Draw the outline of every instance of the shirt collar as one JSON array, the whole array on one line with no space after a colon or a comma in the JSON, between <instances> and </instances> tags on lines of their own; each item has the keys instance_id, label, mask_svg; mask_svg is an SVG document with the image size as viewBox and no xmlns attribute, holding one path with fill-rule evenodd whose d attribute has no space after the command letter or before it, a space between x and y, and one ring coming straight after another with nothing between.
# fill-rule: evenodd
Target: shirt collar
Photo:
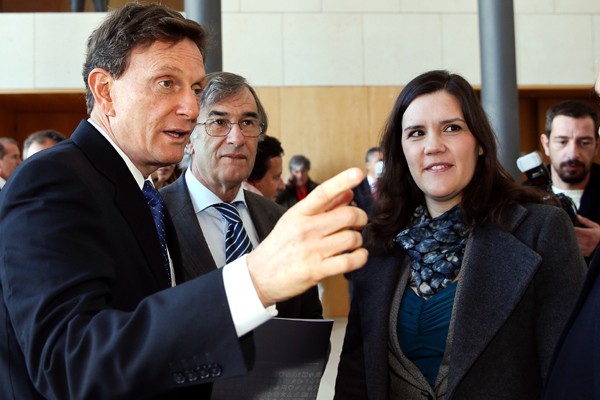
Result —
<instances>
[{"instance_id":1,"label":"shirt collar","mask_svg":"<svg viewBox=\"0 0 600 400\"><path fill-rule=\"evenodd\" d=\"M142 189L144 184L145 180L142 173L137 168L130 159L117 145L102 127L90 118L89 117L88 122L97 129L114 148L124 161L134 178L140 189ZM147 180L152 181L150 175Z\"/></svg>"},{"instance_id":2,"label":"shirt collar","mask_svg":"<svg viewBox=\"0 0 600 400\"><path fill-rule=\"evenodd\" d=\"M376 182L376 180L372 177L369 175L367 175L367 180L370 186L372 187Z\"/></svg>"},{"instance_id":3,"label":"shirt collar","mask_svg":"<svg viewBox=\"0 0 600 400\"><path fill-rule=\"evenodd\" d=\"M215 193L214 193L200 182L193 174L190 167L186 169L184 176L188 189L193 206L196 214L216 204L224 203ZM242 202L246 207L244 191L240 188L234 199L231 203Z\"/></svg>"}]
</instances>

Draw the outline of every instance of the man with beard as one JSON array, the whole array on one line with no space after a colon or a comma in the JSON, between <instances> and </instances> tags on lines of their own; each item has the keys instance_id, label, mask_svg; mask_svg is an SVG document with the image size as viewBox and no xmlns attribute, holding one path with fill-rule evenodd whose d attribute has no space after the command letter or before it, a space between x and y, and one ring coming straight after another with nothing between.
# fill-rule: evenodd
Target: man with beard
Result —
<instances>
[{"instance_id":1,"label":"man with beard","mask_svg":"<svg viewBox=\"0 0 600 400\"><path fill-rule=\"evenodd\" d=\"M541 135L541 141L546 154L550 159L550 170L554 193L563 193L572 198L578 209L578 219L582 227L575 227L580 248L585 257L590 257L600 242L600 185L600 165L593 162L598 150L598 113L590 106L576 100L569 100L560 103L550 108L546 115L545 133Z\"/></svg>"}]
</instances>

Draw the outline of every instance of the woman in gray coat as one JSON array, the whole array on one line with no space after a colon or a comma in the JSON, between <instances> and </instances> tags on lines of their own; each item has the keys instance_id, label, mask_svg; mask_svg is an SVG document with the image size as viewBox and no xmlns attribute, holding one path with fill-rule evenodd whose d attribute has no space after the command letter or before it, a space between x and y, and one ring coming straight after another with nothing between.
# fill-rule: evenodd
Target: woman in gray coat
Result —
<instances>
[{"instance_id":1,"label":"woman in gray coat","mask_svg":"<svg viewBox=\"0 0 600 400\"><path fill-rule=\"evenodd\" d=\"M336 399L539 399L554 345L575 300L584 276L585 266L570 220L561 208L543 204L548 197L536 189L521 186L512 179L499 163L495 137L473 89L462 77L442 71L431 71L416 78L407 85L397 99L383 137L385 171L378 182L379 200L372 223L365 229L364 237L370 256L366 266L352 274L354 292L336 385Z\"/></svg>"}]
</instances>

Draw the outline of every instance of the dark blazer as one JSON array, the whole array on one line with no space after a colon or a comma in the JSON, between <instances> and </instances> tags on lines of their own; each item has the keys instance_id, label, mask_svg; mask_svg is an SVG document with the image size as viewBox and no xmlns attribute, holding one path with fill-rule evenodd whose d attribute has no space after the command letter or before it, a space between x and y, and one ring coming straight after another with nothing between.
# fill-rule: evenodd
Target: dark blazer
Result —
<instances>
[{"instance_id":1,"label":"dark blazer","mask_svg":"<svg viewBox=\"0 0 600 400\"><path fill-rule=\"evenodd\" d=\"M367 179L365 178L358 186L353 189L354 196L354 200L361 209L367 213L368 219L370 222L374 209L374 201L372 195L371 188Z\"/></svg>"},{"instance_id":2,"label":"dark blazer","mask_svg":"<svg viewBox=\"0 0 600 400\"><path fill-rule=\"evenodd\" d=\"M583 216L597 223L600 223L600 165L593 163L590 174L590 178L582 196L578 213Z\"/></svg>"},{"instance_id":3,"label":"dark blazer","mask_svg":"<svg viewBox=\"0 0 600 400\"><path fill-rule=\"evenodd\" d=\"M204 275L217 269L196 216L185 179L183 175L177 180L159 191L172 218L179 237L183 261L185 281ZM249 211L260 241L264 240L271 231L285 210L274 202L260 195L245 191L244 195ZM277 303L278 317L285 318L309 318L318 319L322 318L322 306L319 299L316 285L303 294L281 303Z\"/></svg>"},{"instance_id":4,"label":"dark blazer","mask_svg":"<svg viewBox=\"0 0 600 400\"><path fill-rule=\"evenodd\" d=\"M600 399L600 266L600 252L596 252L590 264L589 269L580 294L575 306L562 332L555 349L548 373L543 399L548 400L570 399L577 400Z\"/></svg>"},{"instance_id":5,"label":"dark blazer","mask_svg":"<svg viewBox=\"0 0 600 400\"><path fill-rule=\"evenodd\" d=\"M15 172L0 195L0 398L5 399L209 399L211 385L198 385L247 373L245 352L250 350L237 337L228 307L220 271L168 290L168 276L163 264L159 242L152 216L142 193L123 160L109 143L86 121L82 121L70 139L25 161ZM168 245L178 279L182 277L181 258L173 225L168 215L165 221Z\"/></svg>"},{"instance_id":6,"label":"dark blazer","mask_svg":"<svg viewBox=\"0 0 600 400\"><path fill-rule=\"evenodd\" d=\"M300 201L297 194L295 185L293 184L286 185L285 189L279 192L276 199L276 203L279 204L287 210ZM307 183L307 195L319 185L316 183L310 179L309 179Z\"/></svg>"},{"instance_id":7,"label":"dark blazer","mask_svg":"<svg viewBox=\"0 0 600 400\"><path fill-rule=\"evenodd\" d=\"M437 396L422 383L424 378L413 370L405 369L398 379L405 383L393 389L401 398L412 399L442 398L469 399L535 399L540 397L544 378L550 361L552 350L583 280L585 263L578 247L573 228L565 212L555 207L537 205L515 206L505 215L506 231L491 221L476 229L467 246L459 280L458 302L452 316L453 335L446 395ZM405 290L399 283L406 255L398 246L395 255L382 257L370 256L365 267L353 273L354 293L336 383L336 399L360 399L381 400L390 398L390 370L388 361L391 332L391 303L397 289Z\"/></svg>"}]
</instances>

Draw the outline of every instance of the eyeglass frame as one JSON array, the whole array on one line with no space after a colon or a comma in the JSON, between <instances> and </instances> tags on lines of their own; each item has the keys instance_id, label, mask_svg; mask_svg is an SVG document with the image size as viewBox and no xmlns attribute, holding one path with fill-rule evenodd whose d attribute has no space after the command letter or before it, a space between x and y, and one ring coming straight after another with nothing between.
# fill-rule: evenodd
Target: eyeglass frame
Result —
<instances>
[{"instance_id":1,"label":"eyeglass frame","mask_svg":"<svg viewBox=\"0 0 600 400\"><path fill-rule=\"evenodd\" d=\"M259 118L250 118L257 121L258 121L259 131L259 135L253 136L245 135L243 131L241 124L244 120L237 122L233 122L228 119L224 118L210 118L205 121L201 123L197 123L196 126L200 125L204 125L205 131L206 134L212 137L226 137L231 132L233 125L237 124L241 132L244 137L255 138L260 137L263 133L263 128L265 124L261 122ZM229 129L225 135L211 135L208 131L206 126L207 126L208 121L215 121L218 120L223 120L229 122Z\"/></svg>"}]
</instances>

